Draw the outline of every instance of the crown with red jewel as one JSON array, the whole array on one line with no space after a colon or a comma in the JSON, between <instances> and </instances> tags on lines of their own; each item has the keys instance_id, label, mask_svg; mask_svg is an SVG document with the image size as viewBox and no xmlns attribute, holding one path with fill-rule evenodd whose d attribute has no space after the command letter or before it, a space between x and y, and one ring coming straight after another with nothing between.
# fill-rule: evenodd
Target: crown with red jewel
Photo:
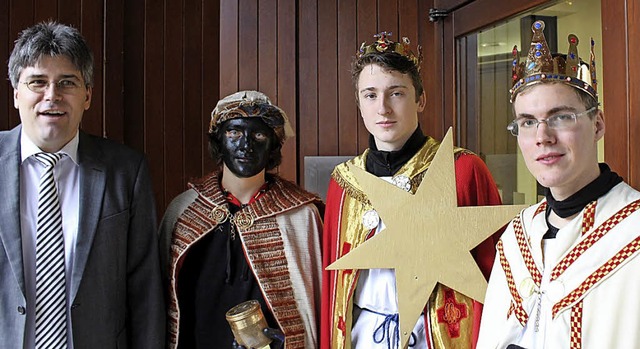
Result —
<instances>
[{"instance_id":1,"label":"crown with red jewel","mask_svg":"<svg viewBox=\"0 0 640 349\"><path fill-rule=\"evenodd\" d=\"M401 42L393 42L387 38L393 33L384 31L375 35L376 41L368 45L364 41L361 45L359 50L356 55L357 59L361 59L365 55L373 53L394 52L403 56L412 61L419 71L423 56L422 55L422 47L417 44L417 56L410 48L410 41L407 37L403 37Z\"/></svg>"},{"instance_id":2,"label":"crown with red jewel","mask_svg":"<svg viewBox=\"0 0 640 349\"><path fill-rule=\"evenodd\" d=\"M512 73L513 85L510 91L510 97L511 103L523 87L546 81L555 81L564 83L584 91L590 95L597 101L598 99L594 47L594 40L591 39L589 63L587 64L579 58L577 48L579 41L576 35L572 34L568 35L569 49L567 55L551 55L543 32L545 25L544 21L538 20L533 23L532 27L533 35L526 63L521 63L519 54L516 45L513 49L513 60Z\"/></svg>"}]
</instances>

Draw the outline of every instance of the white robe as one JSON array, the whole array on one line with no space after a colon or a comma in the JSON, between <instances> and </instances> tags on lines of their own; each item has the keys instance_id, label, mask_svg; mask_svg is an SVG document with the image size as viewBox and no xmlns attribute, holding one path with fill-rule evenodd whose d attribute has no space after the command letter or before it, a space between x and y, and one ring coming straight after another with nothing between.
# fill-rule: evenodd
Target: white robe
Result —
<instances>
[{"instance_id":1,"label":"white robe","mask_svg":"<svg viewBox=\"0 0 640 349\"><path fill-rule=\"evenodd\" d=\"M640 348L640 196L640 192L621 182L593 205L589 205L568 224L557 232L557 238L547 240L543 258L542 237L547 230L544 211L540 212L544 201L522 211L521 215L509 224L498 245L498 251L487 290L477 349L505 348L512 343L528 349L541 348ZM522 233L516 233L518 218L522 223ZM530 260L528 269L525 260ZM583 225L587 229L583 235Z\"/></svg>"}]
</instances>

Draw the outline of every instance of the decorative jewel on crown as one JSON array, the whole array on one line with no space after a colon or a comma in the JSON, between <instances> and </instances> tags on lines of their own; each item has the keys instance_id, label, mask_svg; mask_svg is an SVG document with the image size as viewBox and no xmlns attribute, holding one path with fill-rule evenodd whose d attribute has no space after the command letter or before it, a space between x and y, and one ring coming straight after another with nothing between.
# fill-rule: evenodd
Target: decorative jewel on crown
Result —
<instances>
[{"instance_id":1,"label":"decorative jewel on crown","mask_svg":"<svg viewBox=\"0 0 640 349\"><path fill-rule=\"evenodd\" d=\"M407 37L403 37L401 42L394 42L386 38L393 33L384 31L373 36L378 40L366 46L366 42L362 43L359 50L356 55L358 60L369 53L395 52L403 56L412 61L419 71L423 57L421 44L416 46L417 54L416 56L410 48L410 41Z\"/></svg>"},{"instance_id":2,"label":"decorative jewel on crown","mask_svg":"<svg viewBox=\"0 0 640 349\"><path fill-rule=\"evenodd\" d=\"M545 81L558 81L572 86L586 92L598 102L594 47L595 43L591 38L589 64L582 61L578 56L577 48L579 41L576 35L572 34L568 36L569 47L567 55L551 54L543 32L545 25L544 21L538 20L533 23L532 28L533 34L526 62L522 63L516 45L512 52L513 56L512 75L513 85L509 92L511 103L523 87Z\"/></svg>"}]
</instances>

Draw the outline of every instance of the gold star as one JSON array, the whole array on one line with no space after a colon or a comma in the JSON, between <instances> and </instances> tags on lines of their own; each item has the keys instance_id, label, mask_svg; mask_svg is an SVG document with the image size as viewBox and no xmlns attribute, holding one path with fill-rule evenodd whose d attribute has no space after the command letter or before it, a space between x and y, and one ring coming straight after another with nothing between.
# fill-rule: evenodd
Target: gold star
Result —
<instances>
[{"instance_id":1,"label":"gold star","mask_svg":"<svg viewBox=\"0 0 640 349\"><path fill-rule=\"evenodd\" d=\"M421 184L414 195L399 188L354 166L350 168L384 223L386 228L326 268L331 270L389 268L395 269L402 347L406 347L411 333L435 286L439 282L476 300L483 301L487 283L470 252L474 248L504 225L526 206L493 206L457 207L452 132L449 128Z\"/></svg>"}]
</instances>

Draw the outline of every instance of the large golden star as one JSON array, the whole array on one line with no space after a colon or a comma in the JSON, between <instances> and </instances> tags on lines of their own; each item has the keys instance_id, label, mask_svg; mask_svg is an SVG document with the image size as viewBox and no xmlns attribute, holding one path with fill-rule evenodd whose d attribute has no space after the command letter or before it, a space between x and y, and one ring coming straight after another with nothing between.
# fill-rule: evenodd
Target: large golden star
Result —
<instances>
[{"instance_id":1,"label":"large golden star","mask_svg":"<svg viewBox=\"0 0 640 349\"><path fill-rule=\"evenodd\" d=\"M449 129L415 195L407 192L354 166L350 168L384 223L386 228L330 265L326 269L360 269L395 268L402 348L406 348L411 333L435 286L439 282L476 300L483 301L487 283L470 252L474 248L504 225L526 206L492 206L458 207L455 180L452 133Z\"/></svg>"}]
</instances>

